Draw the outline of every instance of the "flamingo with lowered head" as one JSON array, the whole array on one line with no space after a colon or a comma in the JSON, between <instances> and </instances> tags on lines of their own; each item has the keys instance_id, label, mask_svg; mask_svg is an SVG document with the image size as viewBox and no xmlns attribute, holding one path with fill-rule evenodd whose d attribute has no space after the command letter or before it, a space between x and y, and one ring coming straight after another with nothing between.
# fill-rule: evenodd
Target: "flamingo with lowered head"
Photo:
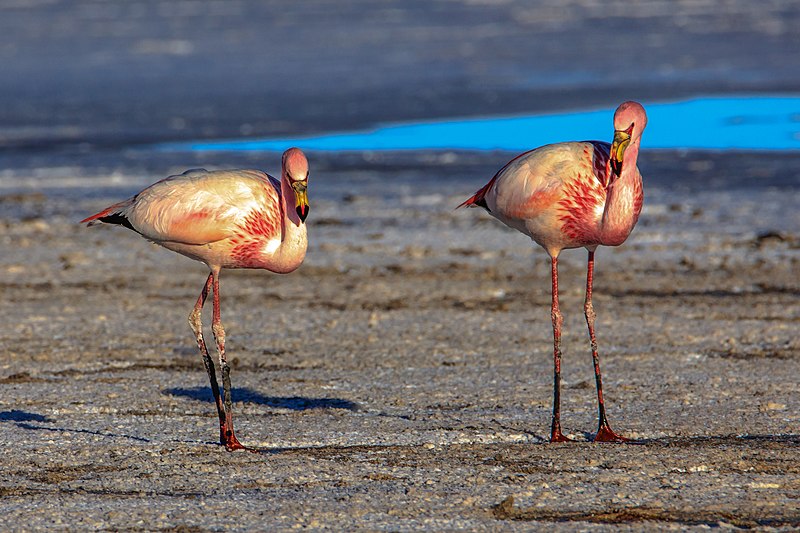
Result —
<instances>
[{"instance_id":1,"label":"flamingo with lowered head","mask_svg":"<svg viewBox=\"0 0 800 533\"><path fill-rule=\"evenodd\" d=\"M225 334L220 315L219 276L221 268L243 268L264 269L278 273L288 273L298 268L304 259L307 247L306 219L309 209L307 190L309 170L306 156L297 148L290 148L283 154L281 180L276 179L259 170L232 170L210 171L195 169L159 181L133 196L81 221L90 225L101 222L125 226L161 246L206 264L211 271L189 318L209 378L219 417L220 441L228 450L244 449L235 436L232 418L230 371L225 352ZM214 365L203 338L201 313L210 289L213 293L212 330L216 343L223 386L223 398L221 398Z\"/></svg>"},{"instance_id":2,"label":"flamingo with lowered head","mask_svg":"<svg viewBox=\"0 0 800 533\"><path fill-rule=\"evenodd\" d=\"M646 111L638 102L627 101L621 104L614 114L614 135L612 144L597 141L567 142L547 145L522 154L508 163L478 192L459 206L482 207L501 222L527 235L546 250L551 259L552 299L551 316L554 335L554 398L550 442L570 441L562 432L560 417L561 329L563 320L558 301L558 255L565 249L585 247L588 251L587 281L584 308L590 338L598 398L599 426L594 440L598 442L624 442L629 440L613 432L607 421L594 325L595 315L592 303L592 292L595 250L599 246L619 246L625 241L637 222L643 205L642 178L636 165L641 136L647 123Z\"/></svg>"}]
</instances>

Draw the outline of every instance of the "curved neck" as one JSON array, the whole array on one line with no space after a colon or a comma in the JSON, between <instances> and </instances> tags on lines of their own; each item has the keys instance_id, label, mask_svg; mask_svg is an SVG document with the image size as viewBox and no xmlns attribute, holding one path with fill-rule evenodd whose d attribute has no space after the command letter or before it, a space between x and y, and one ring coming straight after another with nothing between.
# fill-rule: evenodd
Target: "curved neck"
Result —
<instances>
[{"instance_id":1,"label":"curved neck","mask_svg":"<svg viewBox=\"0 0 800 533\"><path fill-rule=\"evenodd\" d=\"M281 180L280 199L280 206L282 213L282 230L281 243L272 255L270 262L270 270L280 273L287 273L296 269L303 262L307 246L306 226L300 219L296 211L296 200L294 190L282 174Z\"/></svg>"},{"instance_id":2,"label":"curved neck","mask_svg":"<svg viewBox=\"0 0 800 533\"><path fill-rule=\"evenodd\" d=\"M626 239L638 219L642 195L641 178L637 166L637 161L639 149L639 140L637 137L628 147L625 152L625 158L621 175L609 183L601 229L603 244L612 246L620 244Z\"/></svg>"},{"instance_id":3,"label":"curved neck","mask_svg":"<svg viewBox=\"0 0 800 533\"><path fill-rule=\"evenodd\" d=\"M621 178L626 176L626 171L629 176L638 173L637 168L637 163L640 146L640 137L636 137L629 145L625 151L625 162L623 166L623 171L620 177Z\"/></svg>"}]
</instances>

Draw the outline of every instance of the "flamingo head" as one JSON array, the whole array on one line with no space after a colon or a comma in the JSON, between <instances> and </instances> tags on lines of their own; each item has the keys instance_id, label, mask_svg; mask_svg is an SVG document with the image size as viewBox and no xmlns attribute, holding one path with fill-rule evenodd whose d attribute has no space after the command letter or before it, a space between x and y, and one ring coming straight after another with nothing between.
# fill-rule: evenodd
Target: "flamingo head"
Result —
<instances>
[{"instance_id":1,"label":"flamingo head","mask_svg":"<svg viewBox=\"0 0 800 533\"><path fill-rule=\"evenodd\" d=\"M615 131L610 153L610 165L615 177L619 177L622 173L625 156L625 152L631 143L637 143L647 123L647 118L643 106L637 102L631 101L627 101L620 105L617 109L614 116L614 125Z\"/></svg>"},{"instance_id":2,"label":"flamingo head","mask_svg":"<svg viewBox=\"0 0 800 533\"><path fill-rule=\"evenodd\" d=\"M283 153L282 164L283 176L294 191L296 212L302 223L307 218L309 210L307 191L309 171L308 162L305 156L301 150L297 148L290 148Z\"/></svg>"}]
</instances>

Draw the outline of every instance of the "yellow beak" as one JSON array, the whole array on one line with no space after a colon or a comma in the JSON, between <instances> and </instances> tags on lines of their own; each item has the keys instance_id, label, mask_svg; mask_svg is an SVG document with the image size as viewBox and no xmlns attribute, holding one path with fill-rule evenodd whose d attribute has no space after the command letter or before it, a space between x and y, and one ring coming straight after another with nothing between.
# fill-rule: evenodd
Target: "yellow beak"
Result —
<instances>
[{"instance_id":1,"label":"yellow beak","mask_svg":"<svg viewBox=\"0 0 800 533\"><path fill-rule=\"evenodd\" d=\"M307 181L297 181L292 183L292 188L294 189L296 201L296 211L300 219L304 222L308 214L310 208L307 196Z\"/></svg>"},{"instance_id":2,"label":"yellow beak","mask_svg":"<svg viewBox=\"0 0 800 533\"><path fill-rule=\"evenodd\" d=\"M620 130L615 130L614 137L610 150L611 164L612 169L617 176L621 174L624 157L624 153L631 140L630 134L628 132Z\"/></svg>"}]
</instances>

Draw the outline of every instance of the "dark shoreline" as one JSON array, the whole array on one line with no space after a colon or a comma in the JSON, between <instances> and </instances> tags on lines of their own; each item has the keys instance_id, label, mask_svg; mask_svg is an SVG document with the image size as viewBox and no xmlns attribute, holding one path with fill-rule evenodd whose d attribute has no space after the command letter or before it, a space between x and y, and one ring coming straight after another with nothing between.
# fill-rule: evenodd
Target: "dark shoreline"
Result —
<instances>
[{"instance_id":1,"label":"dark shoreline","mask_svg":"<svg viewBox=\"0 0 800 533\"><path fill-rule=\"evenodd\" d=\"M728 3L725 10L703 3L676 9L668 1L636 6L613 2L603 9L590 3L561 9L525 0L501 3L394 1L377 4L364 0L339 3L334 8L322 1L232 2L220 13L212 2L172 3L161 0L143 0L115 5L85 0L56 0L39 4L0 6L0 54L5 72L0 81L0 150L55 149L85 142L84 148L114 148L144 143L202 138L257 137L360 128L381 122L445 117L508 114L616 104L626 99L659 100L702 94L800 92L800 37L794 29L800 22L800 7L790 2L764 6L742 1Z\"/></svg>"}]
</instances>

